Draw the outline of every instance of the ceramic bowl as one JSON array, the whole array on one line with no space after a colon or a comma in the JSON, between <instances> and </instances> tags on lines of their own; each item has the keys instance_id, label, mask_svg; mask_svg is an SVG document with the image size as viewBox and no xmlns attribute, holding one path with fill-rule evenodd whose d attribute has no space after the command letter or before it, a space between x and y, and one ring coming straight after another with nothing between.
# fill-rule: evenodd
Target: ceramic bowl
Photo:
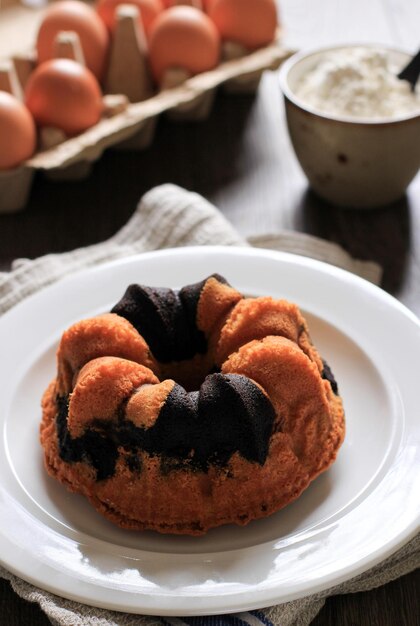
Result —
<instances>
[{"instance_id":1,"label":"ceramic bowl","mask_svg":"<svg viewBox=\"0 0 420 626\"><path fill-rule=\"evenodd\" d=\"M337 46L294 54L283 66L280 75L281 87L284 95L289 133L298 159L313 189L324 199L339 206L372 208L390 203L402 197L408 185L418 172L420 165L420 114L405 115L394 119L384 117L379 120L359 119L322 112L307 104L295 95L294 90L301 77L312 70L326 51L343 49L351 46ZM388 48L392 61L402 68L410 57L408 53Z\"/></svg>"}]
</instances>

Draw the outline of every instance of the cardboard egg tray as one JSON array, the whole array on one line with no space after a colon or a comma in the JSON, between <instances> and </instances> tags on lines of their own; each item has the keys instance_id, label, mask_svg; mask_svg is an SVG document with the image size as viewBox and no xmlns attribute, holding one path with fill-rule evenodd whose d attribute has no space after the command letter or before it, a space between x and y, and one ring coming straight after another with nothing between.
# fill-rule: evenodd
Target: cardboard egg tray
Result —
<instances>
[{"instance_id":1,"label":"cardboard egg tray","mask_svg":"<svg viewBox=\"0 0 420 626\"><path fill-rule=\"evenodd\" d=\"M165 114L176 120L205 120L211 112L217 90L222 88L229 92L255 93L264 71L277 69L293 52L284 48L281 42L281 34L268 46L244 55L226 47L224 57L237 57L223 61L216 69L188 78L171 75L163 90L139 102L130 102L125 94L109 94L104 96L104 115L99 123L75 137L67 138L57 129L42 129L40 136L40 149L17 169L0 172L0 213L14 212L24 208L29 196L34 175L37 170L42 170L50 177L56 180L78 180L88 175L93 162L99 159L105 149L112 147L133 150L143 150L153 142L156 125L160 115ZM13 66L20 83L23 87L35 64L33 56L13 57ZM171 82L176 85L167 87Z\"/></svg>"}]
</instances>

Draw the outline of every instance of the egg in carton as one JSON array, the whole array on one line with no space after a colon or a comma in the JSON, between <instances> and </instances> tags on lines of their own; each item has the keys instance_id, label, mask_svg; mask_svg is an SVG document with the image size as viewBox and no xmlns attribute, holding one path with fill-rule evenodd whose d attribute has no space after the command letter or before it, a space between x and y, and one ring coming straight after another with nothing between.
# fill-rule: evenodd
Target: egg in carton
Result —
<instances>
[{"instance_id":1,"label":"egg in carton","mask_svg":"<svg viewBox=\"0 0 420 626\"><path fill-rule=\"evenodd\" d=\"M2 137L9 150L16 153L7 155L8 163L3 163L4 157L0 159L0 212L7 213L17 211L26 205L34 175L34 169L24 162L22 166L19 163L33 152L36 143L35 126L31 118L21 103L23 95L21 85L14 64L10 61L3 61L0 66L0 109L2 102L12 121L24 125L18 137L16 123L10 132L10 137Z\"/></svg>"},{"instance_id":2,"label":"egg in carton","mask_svg":"<svg viewBox=\"0 0 420 626\"><path fill-rule=\"evenodd\" d=\"M280 28L270 44L257 47L254 40L249 47L229 39L229 32L222 42L221 58L216 67L196 74L186 58L184 65L178 64L166 67L157 79L157 70L153 73L150 55L153 40L146 38L138 8L132 4L120 4L115 11L116 22L111 42L106 74L102 79L103 91L101 120L75 136L70 136L61 129L45 125L39 131L37 152L18 167L0 172L0 212L17 211L26 205L34 173L38 169L53 179L77 180L88 176L93 162L98 159L106 148L113 147L120 149L143 150L152 143L157 122L162 113L176 120L198 121L206 119L211 112L216 92L221 87L230 92L255 92L264 71L277 69L293 52L282 47ZM13 64L0 71L0 88L20 98L36 68L36 54L13 56ZM82 66L86 64L79 36L75 31L57 33L53 43L55 57L75 61ZM189 5L202 8L201 0L180 1L172 0L172 4ZM219 27L222 31L227 26L222 23ZM156 81L160 88L156 92Z\"/></svg>"}]
</instances>

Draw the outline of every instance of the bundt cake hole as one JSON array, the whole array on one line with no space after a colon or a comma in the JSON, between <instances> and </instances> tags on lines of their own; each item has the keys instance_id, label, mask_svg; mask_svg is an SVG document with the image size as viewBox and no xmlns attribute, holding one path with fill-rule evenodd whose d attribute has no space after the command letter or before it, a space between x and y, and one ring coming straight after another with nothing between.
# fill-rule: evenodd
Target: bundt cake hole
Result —
<instances>
[{"instance_id":1,"label":"bundt cake hole","mask_svg":"<svg viewBox=\"0 0 420 626\"><path fill-rule=\"evenodd\" d=\"M160 368L160 380L171 378L188 391L198 391L208 374L220 371L215 362L214 354L209 337L215 334L215 328L222 324L232 309L243 296L229 285L221 275L215 274L204 280L178 290L156 287L147 287L135 284L129 286L121 299L112 309L112 313L129 321L147 343Z\"/></svg>"},{"instance_id":2,"label":"bundt cake hole","mask_svg":"<svg viewBox=\"0 0 420 626\"><path fill-rule=\"evenodd\" d=\"M208 375L220 372L220 369L213 362L209 354L204 355L197 355L192 359L179 362L174 362L161 365L161 380L169 379L173 380L188 392L198 391Z\"/></svg>"}]
</instances>

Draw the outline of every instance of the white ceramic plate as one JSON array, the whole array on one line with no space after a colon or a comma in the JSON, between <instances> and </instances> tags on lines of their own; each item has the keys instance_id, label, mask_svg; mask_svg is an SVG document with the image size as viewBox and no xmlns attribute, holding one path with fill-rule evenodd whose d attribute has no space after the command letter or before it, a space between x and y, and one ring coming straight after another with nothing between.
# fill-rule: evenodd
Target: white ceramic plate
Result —
<instances>
[{"instance_id":1,"label":"white ceramic plate","mask_svg":"<svg viewBox=\"0 0 420 626\"><path fill-rule=\"evenodd\" d=\"M420 322L398 302L374 286L344 271L298 256L249 249L195 248L163 251L116 262L72 276L25 300L0 319L1 380L0 409L0 559L4 566L29 581L56 594L101 607L148 614L185 615L241 611L287 601L344 581L381 561L415 534L419 526L420 461L419 454L420 428L418 402L420 339ZM243 293L288 298L298 303L307 315L314 341L336 374L347 416L347 438L333 467L313 483L297 502L267 519L251 523L245 528L229 526L211 531L203 538L161 536L151 532L135 533L118 529L100 517L81 496L71 495L44 472L38 436L41 394L55 372L55 349L62 331L74 321L110 309L131 282L178 287L201 279L218 271Z\"/></svg>"}]
</instances>

